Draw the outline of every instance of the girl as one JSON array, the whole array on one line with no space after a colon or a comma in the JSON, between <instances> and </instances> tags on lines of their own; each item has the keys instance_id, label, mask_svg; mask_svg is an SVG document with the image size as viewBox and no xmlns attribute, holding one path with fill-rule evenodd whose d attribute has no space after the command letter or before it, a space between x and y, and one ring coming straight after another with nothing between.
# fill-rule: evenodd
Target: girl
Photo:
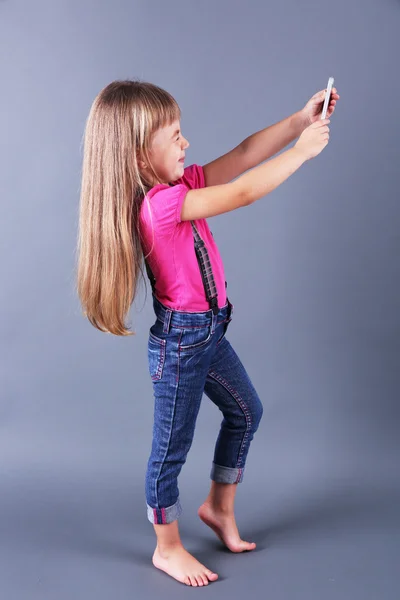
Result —
<instances>
[{"instance_id":1,"label":"girl","mask_svg":"<svg viewBox=\"0 0 400 600\"><path fill-rule=\"evenodd\" d=\"M148 520L153 524L158 539L152 563L183 584L201 586L217 579L218 575L199 562L183 548L178 529L178 519L181 509L177 479L191 446L202 395L206 394L222 412L223 417L211 468L211 490L197 514L233 553L252 550L257 546L240 538L234 516L234 500L238 483L242 481L249 447L262 417L263 407L245 369L225 335L234 310L227 296L223 262L207 223L207 218L247 206L272 191L309 159L319 154L329 141L329 119L319 120L324 92L317 93L302 110L281 122L248 138L230 152L203 167L196 164L184 168L185 152L189 145L181 131L179 106L169 93L153 84L129 80L111 82L95 98L86 123L79 221L77 291L86 317L99 330L117 335L135 335L125 327L124 320L136 295L143 257L152 286L152 300L156 319L149 332L148 361L155 401L152 448L147 467L145 487ZM254 167L300 136L295 146L267 163ZM328 115L332 114L338 96L334 88Z\"/></svg>"}]
</instances>

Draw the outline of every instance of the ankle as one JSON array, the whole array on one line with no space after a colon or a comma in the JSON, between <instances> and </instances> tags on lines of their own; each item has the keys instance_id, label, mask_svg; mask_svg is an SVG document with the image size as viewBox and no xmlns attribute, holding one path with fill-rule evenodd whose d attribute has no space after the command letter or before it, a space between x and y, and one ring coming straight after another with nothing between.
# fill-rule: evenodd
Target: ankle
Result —
<instances>
[{"instance_id":1,"label":"ankle","mask_svg":"<svg viewBox=\"0 0 400 600\"><path fill-rule=\"evenodd\" d=\"M216 512L222 516L233 516L234 512L234 502L237 489L237 484L218 483L212 480L210 490L205 503L207 505L215 512Z\"/></svg>"},{"instance_id":2,"label":"ankle","mask_svg":"<svg viewBox=\"0 0 400 600\"><path fill-rule=\"evenodd\" d=\"M223 516L232 516L234 513L234 508L232 504L226 503L221 503L221 502L211 498L207 498L204 504L210 508L211 508L213 512L217 513Z\"/></svg>"},{"instance_id":3,"label":"ankle","mask_svg":"<svg viewBox=\"0 0 400 600\"><path fill-rule=\"evenodd\" d=\"M170 555L178 550L183 549L183 545L181 541L173 541L175 542L161 543L161 545L158 541L156 549L162 558L168 558Z\"/></svg>"},{"instance_id":4,"label":"ankle","mask_svg":"<svg viewBox=\"0 0 400 600\"><path fill-rule=\"evenodd\" d=\"M179 531L178 520L176 520L168 524L154 524L154 527L157 539L157 548L160 553L170 552L179 548L182 547L182 544Z\"/></svg>"}]
</instances>

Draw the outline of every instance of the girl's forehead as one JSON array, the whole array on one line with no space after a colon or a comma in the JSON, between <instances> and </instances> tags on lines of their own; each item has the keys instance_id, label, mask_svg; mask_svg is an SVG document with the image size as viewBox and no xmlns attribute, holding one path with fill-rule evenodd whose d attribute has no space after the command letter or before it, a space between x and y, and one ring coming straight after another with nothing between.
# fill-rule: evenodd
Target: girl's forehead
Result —
<instances>
[{"instance_id":1,"label":"girl's forehead","mask_svg":"<svg viewBox=\"0 0 400 600\"><path fill-rule=\"evenodd\" d=\"M165 127L166 133L169 134L173 135L175 132L175 131L180 130L180 121L181 120L177 119L170 124Z\"/></svg>"},{"instance_id":2,"label":"girl's forehead","mask_svg":"<svg viewBox=\"0 0 400 600\"><path fill-rule=\"evenodd\" d=\"M167 140L167 141L175 135L177 131L180 131L180 120L175 120L174 122L165 125L159 128L154 134L154 139L161 140Z\"/></svg>"}]
</instances>

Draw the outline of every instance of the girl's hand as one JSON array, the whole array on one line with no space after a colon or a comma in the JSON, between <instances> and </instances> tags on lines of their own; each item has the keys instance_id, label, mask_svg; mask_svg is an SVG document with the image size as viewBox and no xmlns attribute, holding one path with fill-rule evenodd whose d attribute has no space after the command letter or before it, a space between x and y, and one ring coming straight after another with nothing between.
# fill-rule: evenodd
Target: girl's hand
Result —
<instances>
[{"instance_id":1,"label":"girl's hand","mask_svg":"<svg viewBox=\"0 0 400 600\"><path fill-rule=\"evenodd\" d=\"M328 124L331 120L327 119L324 120L320 119L314 123L305 128L294 147L297 150L302 153L304 158L308 160L320 154L329 142L329 128Z\"/></svg>"},{"instance_id":2,"label":"girl's hand","mask_svg":"<svg viewBox=\"0 0 400 600\"><path fill-rule=\"evenodd\" d=\"M326 93L326 88L312 96L311 98L300 112L303 118L304 128L305 128L312 124L321 118L321 115ZM326 116L327 120L331 117L335 109L335 105L340 97L335 86L332 90L331 96Z\"/></svg>"}]
</instances>

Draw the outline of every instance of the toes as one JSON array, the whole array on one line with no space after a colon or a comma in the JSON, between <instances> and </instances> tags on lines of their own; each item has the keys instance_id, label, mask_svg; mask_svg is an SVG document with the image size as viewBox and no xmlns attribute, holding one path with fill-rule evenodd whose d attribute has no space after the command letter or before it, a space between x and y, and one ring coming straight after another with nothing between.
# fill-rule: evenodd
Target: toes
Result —
<instances>
[{"instance_id":1,"label":"toes","mask_svg":"<svg viewBox=\"0 0 400 600\"><path fill-rule=\"evenodd\" d=\"M247 550L251 550L255 549L256 545L254 542L243 542L243 548Z\"/></svg>"},{"instance_id":2,"label":"toes","mask_svg":"<svg viewBox=\"0 0 400 600\"><path fill-rule=\"evenodd\" d=\"M204 583L202 579L201 575L197 575L196 577L196 581L198 585L199 586L203 586L204 584Z\"/></svg>"},{"instance_id":3,"label":"toes","mask_svg":"<svg viewBox=\"0 0 400 600\"><path fill-rule=\"evenodd\" d=\"M257 545L253 542L247 542L242 540L237 543L238 544L228 545L229 549L233 552L239 553L245 551L250 551L255 549Z\"/></svg>"},{"instance_id":4,"label":"toes","mask_svg":"<svg viewBox=\"0 0 400 600\"><path fill-rule=\"evenodd\" d=\"M197 583L195 576L190 576L191 585L194 587L197 587L198 584Z\"/></svg>"},{"instance_id":5,"label":"toes","mask_svg":"<svg viewBox=\"0 0 400 600\"><path fill-rule=\"evenodd\" d=\"M200 576L202 580L204 585L208 585L209 582L207 576L205 574L201 574Z\"/></svg>"},{"instance_id":6,"label":"toes","mask_svg":"<svg viewBox=\"0 0 400 600\"><path fill-rule=\"evenodd\" d=\"M209 580L214 580L218 578L218 575L210 570L206 570L206 572L205 572Z\"/></svg>"}]
</instances>

